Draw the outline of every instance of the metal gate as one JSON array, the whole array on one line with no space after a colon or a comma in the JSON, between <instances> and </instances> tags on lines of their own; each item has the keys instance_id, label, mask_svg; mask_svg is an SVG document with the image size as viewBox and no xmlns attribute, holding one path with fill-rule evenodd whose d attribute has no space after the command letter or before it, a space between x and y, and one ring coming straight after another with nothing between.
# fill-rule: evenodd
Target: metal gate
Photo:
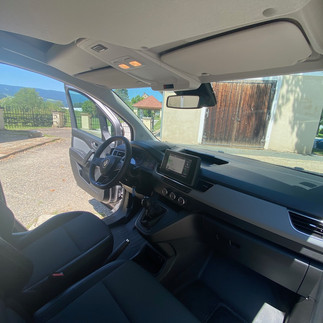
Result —
<instances>
[{"instance_id":1,"label":"metal gate","mask_svg":"<svg viewBox=\"0 0 323 323\"><path fill-rule=\"evenodd\" d=\"M251 146L255 148L264 148L266 132L270 116L272 103L276 88L276 81L242 82L221 82L213 83L212 86L217 99L217 106L209 108L205 118L203 138L203 144L241 146Z\"/></svg>"}]
</instances>

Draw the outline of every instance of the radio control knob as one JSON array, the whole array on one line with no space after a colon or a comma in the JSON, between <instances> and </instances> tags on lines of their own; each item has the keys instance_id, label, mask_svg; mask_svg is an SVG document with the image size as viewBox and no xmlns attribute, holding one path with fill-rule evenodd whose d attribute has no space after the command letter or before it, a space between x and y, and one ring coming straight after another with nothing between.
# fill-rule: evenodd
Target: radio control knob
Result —
<instances>
[{"instance_id":1,"label":"radio control knob","mask_svg":"<svg viewBox=\"0 0 323 323\"><path fill-rule=\"evenodd\" d=\"M168 192L167 188L163 188L161 192L163 196L167 196L169 192Z\"/></svg>"},{"instance_id":2,"label":"radio control knob","mask_svg":"<svg viewBox=\"0 0 323 323\"><path fill-rule=\"evenodd\" d=\"M177 201L180 206L184 206L186 204L186 200L182 197L179 197Z\"/></svg>"},{"instance_id":3,"label":"radio control knob","mask_svg":"<svg viewBox=\"0 0 323 323\"><path fill-rule=\"evenodd\" d=\"M170 199L172 200L176 200L176 194L173 192L172 191L169 195Z\"/></svg>"}]
</instances>

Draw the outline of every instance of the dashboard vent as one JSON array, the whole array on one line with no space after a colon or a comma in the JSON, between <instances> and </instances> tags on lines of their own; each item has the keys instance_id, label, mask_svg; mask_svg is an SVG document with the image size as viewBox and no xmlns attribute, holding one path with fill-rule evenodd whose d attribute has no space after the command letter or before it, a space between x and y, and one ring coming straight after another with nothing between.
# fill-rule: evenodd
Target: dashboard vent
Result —
<instances>
[{"instance_id":1,"label":"dashboard vent","mask_svg":"<svg viewBox=\"0 0 323 323\"><path fill-rule=\"evenodd\" d=\"M323 239L323 220L320 220L316 218L304 215L289 211L290 218L293 225L296 229L304 233Z\"/></svg>"},{"instance_id":2,"label":"dashboard vent","mask_svg":"<svg viewBox=\"0 0 323 323\"><path fill-rule=\"evenodd\" d=\"M112 154L112 155L120 157L124 157L125 155L124 151L114 150Z\"/></svg>"}]
</instances>

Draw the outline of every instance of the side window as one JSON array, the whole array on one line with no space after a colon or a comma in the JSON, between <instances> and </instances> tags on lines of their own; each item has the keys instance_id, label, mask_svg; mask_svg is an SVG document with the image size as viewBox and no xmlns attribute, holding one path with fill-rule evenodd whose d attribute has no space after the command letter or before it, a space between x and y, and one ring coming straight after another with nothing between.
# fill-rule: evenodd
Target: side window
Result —
<instances>
[{"instance_id":1,"label":"side window","mask_svg":"<svg viewBox=\"0 0 323 323\"><path fill-rule=\"evenodd\" d=\"M69 93L76 123L75 126L80 129L93 135L104 140L112 136L116 135L116 128L114 124L101 112L94 101L85 95L77 91L69 90ZM70 121L72 127L74 123Z\"/></svg>"}]
</instances>

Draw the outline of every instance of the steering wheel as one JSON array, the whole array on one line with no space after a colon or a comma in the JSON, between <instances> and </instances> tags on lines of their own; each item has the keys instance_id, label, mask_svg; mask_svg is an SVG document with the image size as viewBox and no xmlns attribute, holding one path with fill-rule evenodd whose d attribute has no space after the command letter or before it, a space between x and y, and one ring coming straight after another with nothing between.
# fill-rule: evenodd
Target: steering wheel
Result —
<instances>
[{"instance_id":1,"label":"steering wheel","mask_svg":"<svg viewBox=\"0 0 323 323\"><path fill-rule=\"evenodd\" d=\"M107 189L112 187L118 183L125 173L130 163L132 156L132 149L130 143L128 139L122 136L113 136L108 139L103 143L100 146L96 151L90 163L89 178L91 183L98 188L103 189ZM102 158L101 155L108 146L112 143L118 141L122 141L125 147L125 156L119 156L112 154L108 154ZM97 167L99 169L100 175L96 181L95 177L95 171Z\"/></svg>"}]
</instances>

